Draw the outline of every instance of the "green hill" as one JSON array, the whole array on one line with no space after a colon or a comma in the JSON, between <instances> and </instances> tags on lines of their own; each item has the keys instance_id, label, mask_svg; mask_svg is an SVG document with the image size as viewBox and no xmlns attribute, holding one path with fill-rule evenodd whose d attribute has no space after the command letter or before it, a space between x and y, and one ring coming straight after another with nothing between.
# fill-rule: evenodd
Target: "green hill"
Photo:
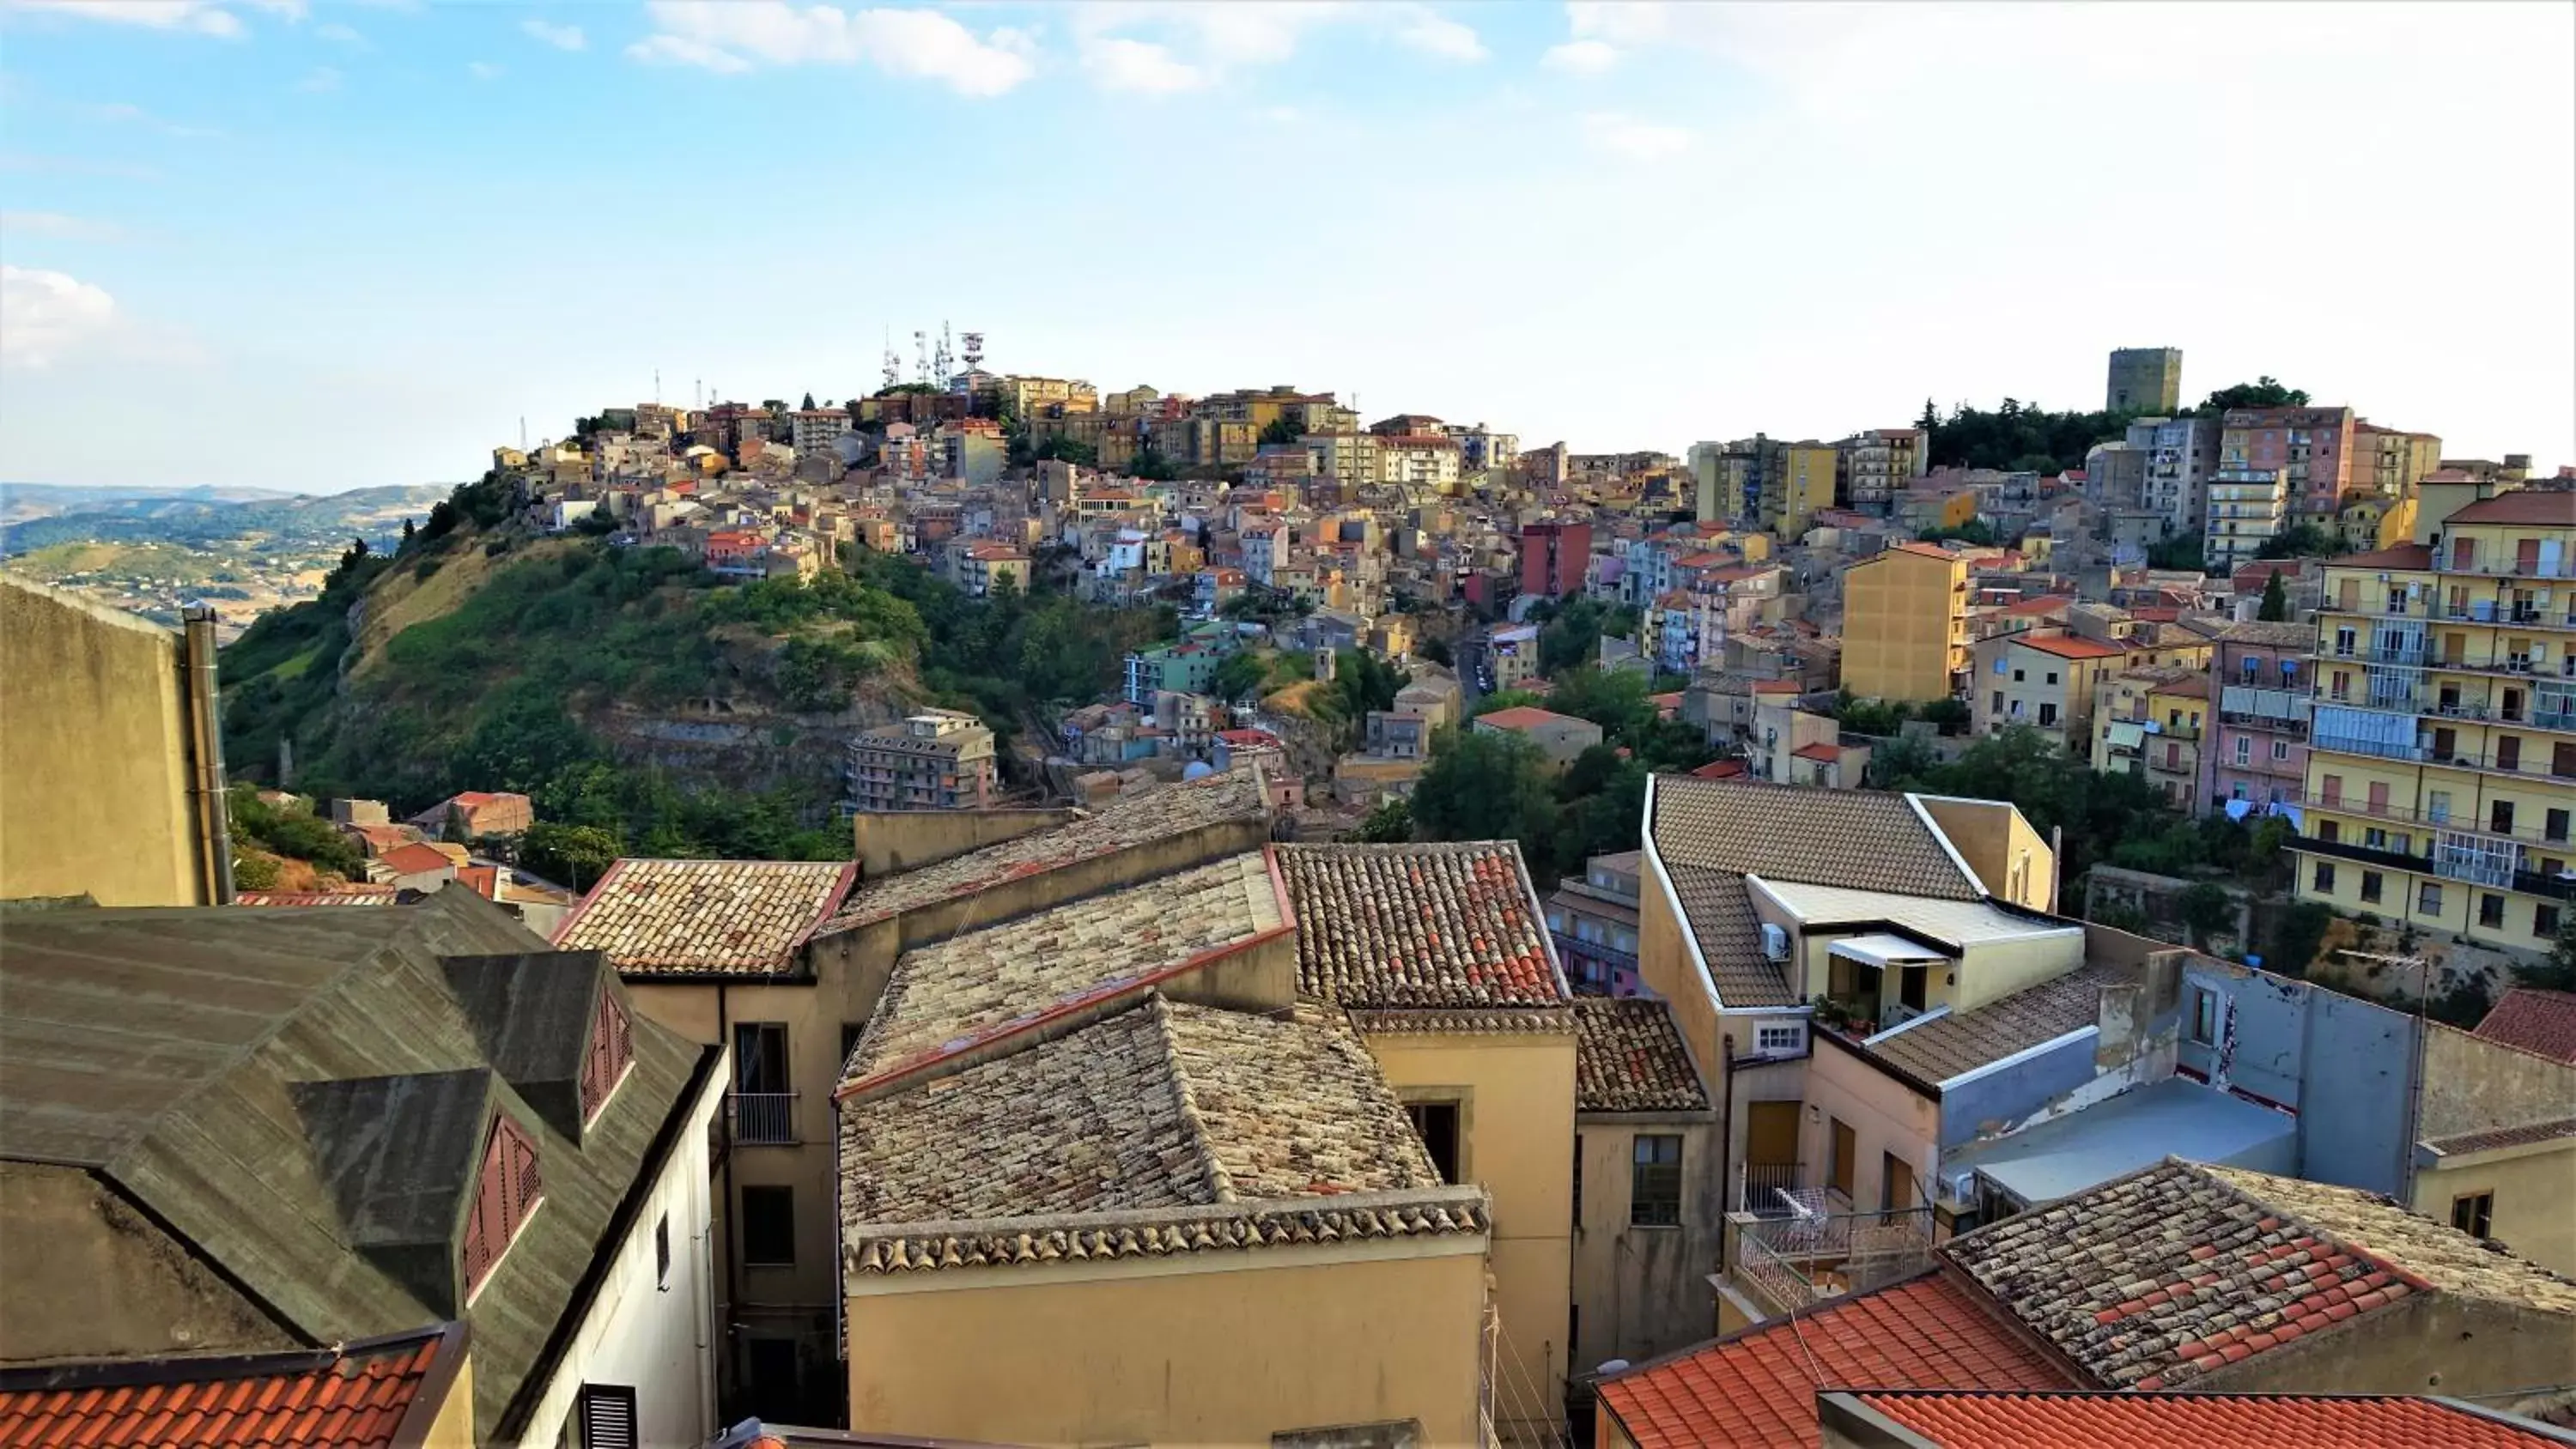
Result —
<instances>
[{"instance_id":1,"label":"green hill","mask_svg":"<svg viewBox=\"0 0 2576 1449\"><path fill-rule=\"evenodd\" d=\"M608 832L628 853L837 857L849 853L848 835L833 824L847 739L926 701L973 709L1007 737L1042 706L1115 689L1125 652L1171 632L1167 612L1086 608L1054 592L973 600L911 560L864 553L811 581L724 582L671 549L614 546L599 536L537 537L518 524L514 481L493 474L460 489L398 550L345 553L317 599L263 616L223 653L226 751L232 774L316 794L381 798L409 812L463 789L517 790L534 796L541 821Z\"/></svg>"}]
</instances>

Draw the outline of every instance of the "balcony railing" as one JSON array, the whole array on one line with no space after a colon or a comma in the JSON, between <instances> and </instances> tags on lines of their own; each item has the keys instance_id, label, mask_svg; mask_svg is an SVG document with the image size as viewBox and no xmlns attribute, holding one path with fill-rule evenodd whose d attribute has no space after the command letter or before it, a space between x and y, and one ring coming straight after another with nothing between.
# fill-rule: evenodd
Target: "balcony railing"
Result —
<instances>
[{"instance_id":1,"label":"balcony railing","mask_svg":"<svg viewBox=\"0 0 2576 1449\"><path fill-rule=\"evenodd\" d=\"M727 1097L735 1143L751 1145L797 1145L801 1140L796 1130L795 1113L796 1093L754 1093L734 1092Z\"/></svg>"},{"instance_id":2,"label":"balcony railing","mask_svg":"<svg viewBox=\"0 0 2576 1449\"><path fill-rule=\"evenodd\" d=\"M2365 800L2307 792L2295 802L2307 807L2401 824L2454 830L2479 829L2476 822L2459 812L2423 810L2388 804L2373 805ZM2569 834L2549 835L2544 818L2543 826L2500 832L2485 829L2478 832L2529 847L2564 850L2576 843Z\"/></svg>"},{"instance_id":3,"label":"balcony railing","mask_svg":"<svg viewBox=\"0 0 2576 1449\"><path fill-rule=\"evenodd\" d=\"M1782 1194L1796 1191L1800 1186L1803 1164L1792 1163L1748 1163L1743 1166L1734 1210L1754 1213L1765 1217L1786 1215L1793 1210Z\"/></svg>"},{"instance_id":4,"label":"balcony railing","mask_svg":"<svg viewBox=\"0 0 2576 1449\"><path fill-rule=\"evenodd\" d=\"M1883 1212L1803 1211L1744 1224L1738 1231L1735 1272L1783 1310L1793 1312L1828 1298L1869 1291L1922 1270L1931 1262L1933 1223L1929 1206ZM1819 1207L1841 1207L1841 1193L1819 1193Z\"/></svg>"}]
</instances>

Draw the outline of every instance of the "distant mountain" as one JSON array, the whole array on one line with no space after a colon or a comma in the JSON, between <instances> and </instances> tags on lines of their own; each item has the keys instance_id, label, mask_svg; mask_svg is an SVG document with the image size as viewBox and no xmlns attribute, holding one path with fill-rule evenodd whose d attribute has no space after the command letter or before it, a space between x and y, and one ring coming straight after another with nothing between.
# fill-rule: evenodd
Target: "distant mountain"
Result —
<instances>
[{"instance_id":1,"label":"distant mountain","mask_svg":"<svg viewBox=\"0 0 2576 1449\"><path fill-rule=\"evenodd\" d=\"M216 545L229 543L320 544L332 538L364 535L375 541L398 537L403 519L422 519L453 485L433 484L370 487L332 495L302 495L269 490L204 488L180 490L63 487L12 483L0 484L0 556L14 556L65 543Z\"/></svg>"}]
</instances>

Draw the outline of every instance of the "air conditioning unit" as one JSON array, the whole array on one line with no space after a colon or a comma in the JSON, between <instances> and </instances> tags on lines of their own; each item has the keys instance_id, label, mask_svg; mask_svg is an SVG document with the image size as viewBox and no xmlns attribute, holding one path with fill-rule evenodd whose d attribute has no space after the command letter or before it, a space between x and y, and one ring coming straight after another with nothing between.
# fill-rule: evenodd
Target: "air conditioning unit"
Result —
<instances>
[{"instance_id":1,"label":"air conditioning unit","mask_svg":"<svg viewBox=\"0 0 2576 1449\"><path fill-rule=\"evenodd\" d=\"M1940 1176L1945 1197L1954 1202L1967 1203L1974 1202L1975 1168L1962 1168Z\"/></svg>"},{"instance_id":2,"label":"air conditioning unit","mask_svg":"<svg viewBox=\"0 0 2576 1449\"><path fill-rule=\"evenodd\" d=\"M1786 962L1790 956L1790 944L1787 930L1776 924L1764 923L1762 927L1763 948L1766 959L1775 962Z\"/></svg>"}]
</instances>

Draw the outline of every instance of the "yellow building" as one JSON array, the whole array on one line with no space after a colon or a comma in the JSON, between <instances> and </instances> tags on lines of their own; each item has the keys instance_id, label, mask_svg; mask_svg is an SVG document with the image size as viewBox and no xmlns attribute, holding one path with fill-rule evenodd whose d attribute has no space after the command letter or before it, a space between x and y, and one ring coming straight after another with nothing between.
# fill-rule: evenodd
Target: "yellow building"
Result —
<instances>
[{"instance_id":1,"label":"yellow building","mask_svg":"<svg viewBox=\"0 0 2576 1449\"><path fill-rule=\"evenodd\" d=\"M2391 502L2411 495L2415 485L2440 467L2441 438L2433 435L2380 427L2363 420L2356 420L2351 448L2351 486L2354 493L2369 494Z\"/></svg>"},{"instance_id":2,"label":"yellow building","mask_svg":"<svg viewBox=\"0 0 2576 1449\"><path fill-rule=\"evenodd\" d=\"M190 620L184 634L44 585L0 574L0 785L0 900L87 895L107 906L188 906L221 903L230 899L230 854L223 814L223 772L216 698L214 620L211 611Z\"/></svg>"},{"instance_id":3,"label":"yellow building","mask_svg":"<svg viewBox=\"0 0 2576 1449\"><path fill-rule=\"evenodd\" d=\"M1963 684L1969 663L1968 627L1969 573L1965 558L1930 545L1899 544L1849 569L1844 576L1842 684L1859 698L1918 703L1953 697Z\"/></svg>"},{"instance_id":4,"label":"yellow building","mask_svg":"<svg viewBox=\"0 0 2576 1449\"><path fill-rule=\"evenodd\" d=\"M1764 498L1765 527L1791 542L1804 534L1815 511L1834 507L1839 451L1833 445L1809 442L1785 445L1785 464L1778 486L1767 491Z\"/></svg>"},{"instance_id":5,"label":"yellow building","mask_svg":"<svg viewBox=\"0 0 2576 1449\"><path fill-rule=\"evenodd\" d=\"M2570 905L2576 810L2576 494L2515 489L2426 516L2420 541L2329 562L2319 632L2315 707L2307 769L2298 885L2301 898L2487 946L2546 951Z\"/></svg>"}]
</instances>

